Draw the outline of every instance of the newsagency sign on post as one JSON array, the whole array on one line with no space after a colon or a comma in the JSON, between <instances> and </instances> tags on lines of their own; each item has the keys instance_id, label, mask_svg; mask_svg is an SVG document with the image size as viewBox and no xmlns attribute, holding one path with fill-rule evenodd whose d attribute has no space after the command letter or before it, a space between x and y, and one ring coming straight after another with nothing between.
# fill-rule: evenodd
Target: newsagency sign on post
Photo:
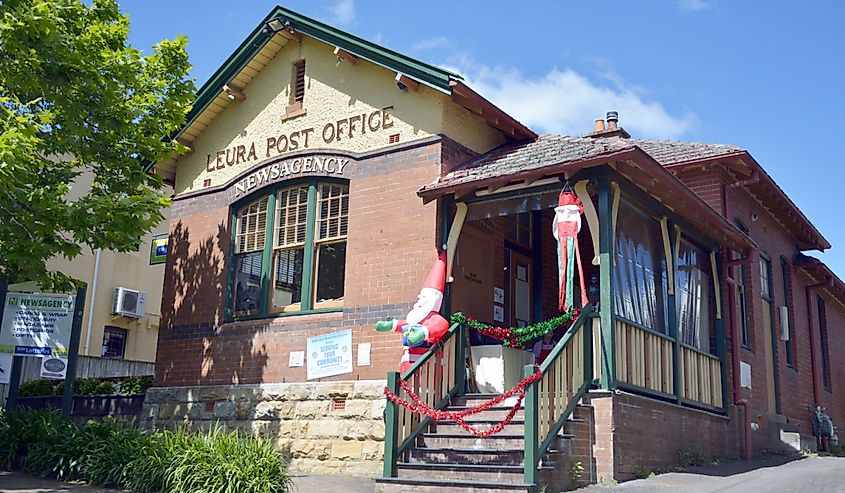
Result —
<instances>
[{"instance_id":1,"label":"newsagency sign on post","mask_svg":"<svg viewBox=\"0 0 845 493\"><path fill-rule=\"evenodd\" d=\"M344 331L313 337L307 339L307 379L314 379L353 372L352 359L352 330Z\"/></svg>"},{"instance_id":2,"label":"newsagency sign on post","mask_svg":"<svg viewBox=\"0 0 845 493\"><path fill-rule=\"evenodd\" d=\"M18 355L67 357L73 320L74 298L70 295L38 294L28 294L9 292L6 297L2 320L0 324L0 353L13 353Z\"/></svg>"}]
</instances>

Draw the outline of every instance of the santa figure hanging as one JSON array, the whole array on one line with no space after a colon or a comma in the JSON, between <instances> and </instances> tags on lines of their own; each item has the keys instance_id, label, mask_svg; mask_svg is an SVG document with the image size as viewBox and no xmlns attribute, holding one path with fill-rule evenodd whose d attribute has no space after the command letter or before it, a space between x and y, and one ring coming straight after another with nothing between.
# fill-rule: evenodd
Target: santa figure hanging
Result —
<instances>
[{"instance_id":1,"label":"santa figure hanging","mask_svg":"<svg viewBox=\"0 0 845 493\"><path fill-rule=\"evenodd\" d=\"M581 216L584 211L582 203L567 185L559 196L559 203L555 210L555 216L553 222L553 236L558 242L559 284L559 308L566 313L573 308L574 288L574 271L576 262L578 268L581 299L581 306L585 306L588 302L577 236L581 228Z\"/></svg>"},{"instance_id":2,"label":"santa figure hanging","mask_svg":"<svg viewBox=\"0 0 845 493\"><path fill-rule=\"evenodd\" d=\"M427 352L430 346L438 342L448 331L449 325L447 321L439 312L442 303L445 286L446 268L446 254L444 250L439 255L419 293L417 301L403 320L389 320L377 322L375 329L380 332L396 332L401 333L404 350L400 365L400 372L404 373L423 355Z\"/></svg>"}]
</instances>

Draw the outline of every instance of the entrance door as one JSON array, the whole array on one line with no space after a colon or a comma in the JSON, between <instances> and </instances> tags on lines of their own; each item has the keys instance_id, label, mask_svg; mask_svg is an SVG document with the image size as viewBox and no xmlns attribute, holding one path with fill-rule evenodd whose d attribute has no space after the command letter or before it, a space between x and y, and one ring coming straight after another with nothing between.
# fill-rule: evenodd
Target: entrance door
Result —
<instances>
[{"instance_id":1,"label":"entrance door","mask_svg":"<svg viewBox=\"0 0 845 493\"><path fill-rule=\"evenodd\" d=\"M523 327L531 324L532 298L531 288L532 282L531 276L533 266L532 261L529 257L511 250L510 253L509 278L510 292L510 305L511 325L517 327Z\"/></svg>"}]
</instances>

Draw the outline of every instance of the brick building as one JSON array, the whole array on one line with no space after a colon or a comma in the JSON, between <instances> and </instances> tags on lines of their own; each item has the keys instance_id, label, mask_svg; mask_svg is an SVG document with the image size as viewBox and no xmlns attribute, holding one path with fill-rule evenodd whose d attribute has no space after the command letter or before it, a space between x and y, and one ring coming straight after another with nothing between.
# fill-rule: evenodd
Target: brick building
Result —
<instances>
[{"instance_id":1,"label":"brick building","mask_svg":"<svg viewBox=\"0 0 845 493\"><path fill-rule=\"evenodd\" d=\"M382 487L503 487L526 491L544 483L565 483L573 462L585 464L584 480L630 478L637 467L664 468L692 449L717 457L788 446L812 445L811 406L827 406L834 423L845 421L843 394L836 386L845 369L829 352L845 337L845 286L825 265L802 252L830 248L826 240L745 150L729 146L633 139L620 127L614 113L584 137L539 136L469 88L459 76L392 51L277 6L203 86L178 138L191 152L154 166L175 188L156 365L156 387L148 393L146 418L150 426L221 421L273 437L299 470L384 476ZM501 436L485 443L457 432L455 423L430 424L385 401L381 389L405 379L431 406L458 409L493 397L468 393L474 382L463 365L480 341L468 327L455 323L445 339L405 375L394 374L402 351L399 336L374 332L374 322L407 314L440 246L449 245L451 274L443 309L504 326L532 325L558 315L557 246L550 232L559 191L568 184L586 206L579 242L591 299L572 326L557 329L558 345L543 366L543 379L529 388L525 406ZM497 407L473 418L480 422L500 420L506 409ZM503 364L525 355L520 349L503 348ZM340 355L323 353L317 342L329 338Z\"/></svg>"}]
</instances>

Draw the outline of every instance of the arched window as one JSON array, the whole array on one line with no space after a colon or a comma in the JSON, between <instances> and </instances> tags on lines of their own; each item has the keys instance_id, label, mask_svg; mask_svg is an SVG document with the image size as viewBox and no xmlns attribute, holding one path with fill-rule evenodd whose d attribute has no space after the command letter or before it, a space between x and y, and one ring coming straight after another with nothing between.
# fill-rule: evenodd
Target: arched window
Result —
<instances>
[{"instance_id":1,"label":"arched window","mask_svg":"<svg viewBox=\"0 0 845 493\"><path fill-rule=\"evenodd\" d=\"M348 228L349 192L348 183L312 180L306 183L278 187L236 210L235 217L233 276L230 286L230 314L234 317L265 316L285 312L307 312L315 310L341 308L344 295L346 247Z\"/></svg>"}]
</instances>

